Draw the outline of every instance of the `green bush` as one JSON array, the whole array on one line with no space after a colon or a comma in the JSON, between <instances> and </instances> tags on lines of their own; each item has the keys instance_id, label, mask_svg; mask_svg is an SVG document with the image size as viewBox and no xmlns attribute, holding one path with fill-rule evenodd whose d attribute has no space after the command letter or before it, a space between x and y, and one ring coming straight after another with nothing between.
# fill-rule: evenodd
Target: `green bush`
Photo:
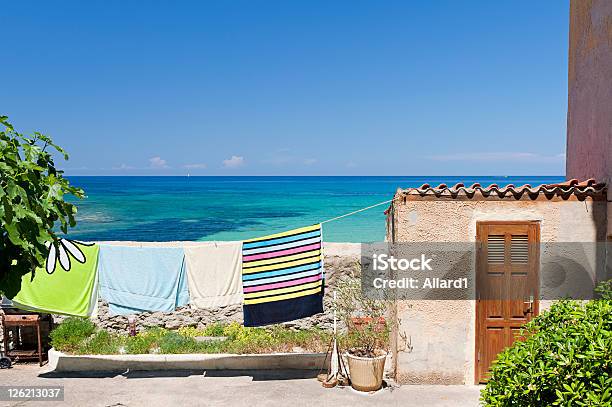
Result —
<instances>
[{"instance_id":1,"label":"green bush","mask_svg":"<svg viewBox=\"0 0 612 407\"><path fill-rule=\"evenodd\" d=\"M224 329L225 325L221 323L216 323L206 326L203 332L203 336L213 336L215 337L224 336Z\"/></svg>"},{"instance_id":2,"label":"green bush","mask_svg":"<svg viewBox=\"0 0 612 407\"><path fill-rule=\"evenodd\" d=\"M102 355L118 353L123 345L124 341L122 337L110 333L104 330L97 330L93 335L83 341L81 346L77 349L76 353L83 354L98 354Z\"/></svg>"},{"instance_id":3,"label":"green bush","mask_svg":"<svg viewBox=\"0 0 612 407\"><path fill-rule=\"evenodd\" d=\"M57 350L64 352L73 352L79 347L82 342L93 334L95 330L95 325L88 319L73 317L69 317L60 324L50 333L51 341L51 345Z\"/></svg>"},{"instance_id":4,"label":"green bush","mask_svg":"<svg viewBox=\"0 0 612 407\"><path fill-rule=\"evenodd\" d=\"M314 328L306 330L290 330L285 328L280 325L274 325L269 330L275 347L287 352L291 352L294 347L298 347L304 349L316 349L320 351L325 351L330 343L332 335L328 332L318 328Z\"/></svg>"},{"instance_id":5,"label":"green bush","mask_svg":"<svg viewBox=\"0 0 612 407\"><path fill-rule=\"evenodd\" d=\"M526 340L516 342L500 354L492 368L492 375L481 395L481 401L488 406L539 406L543 405L612 406L612 301L605 287L600 291L601 299L585 302L566 300L556 302L550 310L533 319L525 328Z\"/></svg>"},{"instance_id":6,"label":"green bush","mask_svg":"<svg viewBox=\"0 0 612 407\"><path fill-rule=\"evenodd\" d=\"M192 337L187 337L180 334L176 332L167 332L161 339L159 346L161 353L166 354L189 353L199 353L198 342Z\"/></svg>"},{"instance_id":7,"label":"green bush","mask_svg":"<svg viewBox=\"0 0 612 407\"><path fill-rule=\"evenodd\" d=\"M178 328L177 332L182 335L188 337L206 336L205 335L204 330L195 328L196 327L189 326L187 327L182 327Z\"/></svg>"},{"instance_id":8,"label":"green bush","mask_svg":"<svg viewBox=\"0 0 612 407\"><path fill-rule=\"evenodd\" d=\"M164 337L169 331L162 328L150 328L132 337L126 337L125 344L126 352L130 354L143 354L150 353L160 348L160 345Z\"/></svg>"},{"instance_id":9,"label":"green bush","mask_svg":"<svg viewBox=\"0 0 612 407\"><path fill-rule=\"evenodd\" d=\"M235 322L233 322L225 327L224 332L224 336L227 336L230 340L228 344L228 352L241 354L244 353L263 353L275 348L277 343L269 330L262 328L245 327Z\"/></svg>"},{"instance_id":10,"label":"green bush","mask_svg":"<svg viewBox=\"0 0 612 407\"><path fill-rule=\"evenodd\" d=\"M293 330L277 325L265 328L253 328L245 327L235 322L230 324L212 324L202 329L191 327L182 327L173 332L163 328L149 328L132 337L109 333L104 330L96 330L93 324L88 320L76 318L68 318L52 332L56 349L73 354L117 354L121 353L136 354L159 353L165 354L188 353L218 353L257 354L273 352L291 352L296 347L309 351L326 351L330 338L330 334L319 329ZM196 341L195 336L227 337L226 340Z\"/></svg>"}]
</instances>

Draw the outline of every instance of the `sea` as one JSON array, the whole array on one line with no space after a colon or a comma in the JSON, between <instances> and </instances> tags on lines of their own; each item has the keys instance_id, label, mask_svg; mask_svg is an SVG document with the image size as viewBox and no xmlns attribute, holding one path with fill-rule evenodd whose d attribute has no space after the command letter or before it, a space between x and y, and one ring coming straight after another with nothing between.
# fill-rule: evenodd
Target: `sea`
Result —
<instances>
[{"instance_id":1,"label":"sea","mask_svg":"<svg viewBox=\"0 0 612 407\"><path fill-rule=\"evenodd\" d=\"M563 176L353 176L176 176L153 176L141 177L119 176L72 176L68 178L73 185L83 188L88 197L74 202L78 209L76 227L70 230L68 238L87 241L127 240L134 241L238 241L267 235L317 223L392 199L397 188L418 187L424 183L453 185L459 181L467 185L476 182L483 184L514 185L551 183L563 181ZM384 241L386 204L324 224L323 231L324 240L330 242L375 242Z\"/></svg>"}]
</instances>

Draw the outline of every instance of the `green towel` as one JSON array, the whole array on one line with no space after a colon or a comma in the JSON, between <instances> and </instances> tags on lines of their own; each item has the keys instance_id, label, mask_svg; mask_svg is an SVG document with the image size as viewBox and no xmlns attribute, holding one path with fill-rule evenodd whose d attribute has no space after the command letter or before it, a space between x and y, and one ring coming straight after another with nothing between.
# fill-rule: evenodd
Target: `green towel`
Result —
<instances>
[{"instance_id":1,"label":"green towel","mask_svg":"<svg viewBox=\"0 0 612 407\"><path fill-rule=\"evenodd\" d=\"M12 300L16 307L34 311L85 317L90 316L94 309L97 299L97 270L99 246L92 244L61 240L59 253L51 246L50 254L47 260L47 268L38 268L31 282L31 272L23 276L20 291Z\"/></svg>"}]
</instances>

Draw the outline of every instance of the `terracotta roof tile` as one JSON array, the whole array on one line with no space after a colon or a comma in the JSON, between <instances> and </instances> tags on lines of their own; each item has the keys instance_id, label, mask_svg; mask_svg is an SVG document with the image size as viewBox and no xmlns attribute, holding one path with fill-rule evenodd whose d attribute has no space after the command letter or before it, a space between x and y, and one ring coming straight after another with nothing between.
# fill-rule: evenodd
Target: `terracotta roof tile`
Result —
<instances>
[{"instance_id":1,"label":"terracotta roof tile","mask_svg":"<svg viewBox=\"0 0 612 407\"><path fill-rule=\"evenodd\" d=\"M441 184L434 187L428 184L424 184L420 187L401 190L400 193L406 195L418 195L422 197L430 196L438 198L458 198L458 197L471 199L475 198L513 198L517 200L527 198L533 200L543 197L550 199L554 197L560 197L567 200L572 195L583 201L587 197L604 197L606 192L606 184L592 179L581 181L573 179L565 182L549 184L542 184L534 187L528 184L517 186L510 184L503 187L494 184L484 187L480 183L475 183L468 187L462 183L458 183L451 187L445 184Z\"/></svg>"}]
</instances>

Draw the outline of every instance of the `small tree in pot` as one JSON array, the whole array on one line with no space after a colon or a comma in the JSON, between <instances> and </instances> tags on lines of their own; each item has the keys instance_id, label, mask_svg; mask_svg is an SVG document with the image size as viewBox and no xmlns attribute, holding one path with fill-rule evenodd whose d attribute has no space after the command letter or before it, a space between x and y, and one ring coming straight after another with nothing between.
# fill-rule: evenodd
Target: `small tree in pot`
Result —
<instances>
[{"instance_id":1,"label":"small tree in pot","mask_svg":"<svg viewBox=\"0 0 612 407\"><path fill-rule=\"evenodd\" d=\"M390 302L386 300L371 299L363 295L359 279L355 276L338 283L338 296L336 306L340 318L346 326L348 330L344 345L347 350L346 355L352 387L357 390L364 391L374 391L381 388L385 362L388 351L390 324L385 318Z\"/></svg>"}]
</instances>

